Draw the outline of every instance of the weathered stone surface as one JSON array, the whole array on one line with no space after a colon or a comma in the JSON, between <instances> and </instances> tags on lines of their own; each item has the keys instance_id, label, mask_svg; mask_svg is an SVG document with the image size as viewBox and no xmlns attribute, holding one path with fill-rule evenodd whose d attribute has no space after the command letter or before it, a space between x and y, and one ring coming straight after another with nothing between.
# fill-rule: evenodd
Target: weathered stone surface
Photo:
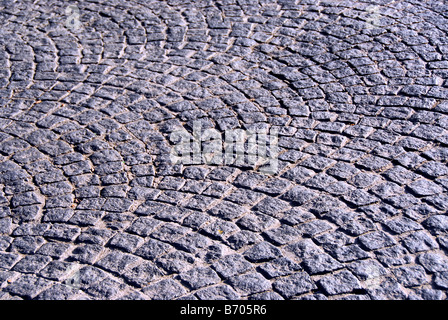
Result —
<instances>
[{"instance_id":1,"label":"weathered stone surface","mask_svg":"<svg viewBox=\"0 0 448 320\"><path fill-rule=\"evenodd\" d=\"M230 285L238 292L242 295L248 295L257 293L271 289L272 286L271 283L258 273L250 273L248 274L242 275L234 277L229 280Z\"/></svg>"},{"instance_id":2,"label":"weathered stone surface","mask_svg":"<svg viewBox=\"0 0 448 320\"><path fill-rule=\"evenodd\" d=\"M198 289L207 286L220 282L220 277L210 268L196 268L188 271L179 275L180 279L193 289Z\"/></svg>"},{"instance_id":3,"label":"weathered stone surface","mask_svg":"<svg viewBox=\"0 0 448 320\"><path fill-rule=\"evenodd\" d=\"M393 271L398 280L403 286L408 287L419 286L427 283L428 281L424 268L420 266L412 266L408 267L402 267L398 268Z\"/></svg>"},{"instance_id":4,"label":"weathered stone surface","mask_svg":"<svg viewBox=\"0 0 448 320\"><path fill-rule=\"evenodd\" d=\"M361 285L357 279L353 274L348 271L344 270L333 275L325 276L317 282L322 286L326 293L332 295L351 292L356 289L360 289Z\"/></svg>"},{"instance_id":5,"label":"weathered stone surface","mask_svg":"<svg viewBox=\"0 0 448 320\"><path fill-rule=\"evenodd\" d=\"M251 269L252 265L240 255L235 254L233 255L229 255L222 258L213 264L213 268L218 274L224 278L228 278L245 272Z\"/></svg>"},{"instance_id":6,"label":"weathered stone surface","mask_svg":"<svg viewBox=\"0 0 448 320\"><path fill-rule=\"evenodd\" d=\"M301 272L275 281L273 286L275 290L279 292L283 296L288 299L289 299L297 295L305 293L317 288L316 286L308 274L304 272Z\"/></svg>"},{"instance_id":7,"label":"weathered stone surface","mask_svg":"<svg viewBox=\"0 0 448 320\"><path fill-rule=\"evenodd\" d=\"M151 285L143 289L143 292L150 298L154 300L171 300L180 296L186 293L186 289L177 282L168 278L167 280L162 280Z\"/></svg>"},{"instance_id":8,"label":"weathered stone surface","mask_svg":"<svg viewBox=\"0 0 448 320\"><path fill-rule=\"evenodd\" d=\"M0 4L0 299L183 299L272 299L387 299L434 300L447 298L448 202L448 116L446 8L440 1L311 1L266 0L223 1L162 0L113 3L102 0L78 2L70 6L64 2L8 0Z\"/></svg>"}]
</instances>

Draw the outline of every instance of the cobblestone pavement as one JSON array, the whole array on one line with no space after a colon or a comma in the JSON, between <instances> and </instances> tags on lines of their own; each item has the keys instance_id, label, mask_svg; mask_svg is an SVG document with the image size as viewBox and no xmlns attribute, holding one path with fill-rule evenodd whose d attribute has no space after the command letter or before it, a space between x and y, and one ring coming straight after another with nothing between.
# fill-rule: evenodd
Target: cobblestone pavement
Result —
<instances>
[{"instance_id":1,"label":"cobblestone pavement","mask_svg":"<svg viewBox=\"0 0 448 320\"><path fill-rule=\"evenodd\" d=\"M446 299L448 286L448 167L448 5L442 1L236 0L105 1L95 0L75 2L44 0L29 1L1 0L0 11L0 299ZM166 157L171 149L170 133L182 126L190 132L195 119L205 128L279 129L279 172L275 175L265 175L252 167L170 164Z\"/></svg>"}]
</instances>

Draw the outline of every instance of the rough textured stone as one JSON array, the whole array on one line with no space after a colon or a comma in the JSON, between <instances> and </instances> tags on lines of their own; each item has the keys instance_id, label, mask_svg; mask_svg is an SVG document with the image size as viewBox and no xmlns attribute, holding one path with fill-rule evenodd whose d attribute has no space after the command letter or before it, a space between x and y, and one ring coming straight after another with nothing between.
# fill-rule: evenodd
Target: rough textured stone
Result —
<instances>
[{"instance_id":1,"label":"rough textured stone","mask_svg":"<svg viewBox=\"0 0 448 320\"><path fill-rule=\"evenodd\" d=\"M283 296L288 299L300 294L310 291L317 288L317 287L311 279L309 275L305 272L301 272L278 280L274 282L273 287L277 291Z\"/></svg>"},{"instance_id":2,"label":"rough textured stone","mask_svg":"<svg viewBox=\"0 0 448 320\"><path fill-rule=\"evenodd\" d=\"M40 293L45 289L49 287L53 283L48 280L36 277L32 275L23 275L18 279L16 280L10 285L5 289L5 291L15 295L21 296L28 299L36 297Z\"/></svg>"},{"instance_id":3,"label":"rough textured stone","mask_svg":"<svg viewBox=\"0 0 448 320\"><path fill-rule=\"evenodd\" d=\"M200 300L238 300L240 297L230 286L226 285L220 285L211 287L199 290L196 294Z\"/></svg>"},{"instance_id":4,"label":"rough textured stone","mask_svg":"<svg viewBox=\"0 0 448 320\"><path fill-rule=\"evenodd\" d=\"M327 254L319 254L314 256L313 256L303 260L303 263L306 270L311 274L324 273L333 271L339 269L343 267L343 265L337 261Z\"/></svg>"},{"instance_id":5,"label":"rough textured stone","mask_svg":"<svg viewBox=\"0 0 448 320\"><path fill-rule=\"evenodd\" d=\"M165 279L167 280L162 280L151 285L143 289L143 291L150 299L157 300L171 300L180 296L187 292L185 288L181 286L178 282L170 279Z\"/></svg>"},{"instance_id":6,"label":"rough textured stone","mask_svg":"<svg viewBox=\"0 0 448 320\"><path fill-rule=\"evenodd\" d=\"M179 275L179 277L183 282L187 283L187 285L193 289L197 289L217 283L221 280L219 276L210 268L196 268L188 271Z\"/></svg>"},{"instance_id":7,"label":"rough textured stone","mask_svg":"<svg viewBox=\"0 0 448 320\"><path fill-rule=\"evenodd\" d=\"M425 253L418 256L418 261L428 272L435 273L446 271L448 271L448 263L447 265L448 260L444 255L437 253L427 252L429 253Z\"/></svg>"},{"instance_id":8,"label":"rough textured stone","mask_svg":"<svg viewBox=\"0 0 448 320\"><path fill-rule=\"evenodd\" d=\"M274 259L279 257L282 255L280 250L274 246L266 242L262 242L258 244L257 244L248 250L244 252L244 254L245 258L251 261L258 262Z\"/></svg>"},{"instance_id":9,"label":"rough textured stone","mask_svg":"<svg viewBox=\"0 0 448 320\"><path fill-rule=\"evenodd\" d=\"M271 289L271 283L259 274L257 273L251 273L239 276L229 279L229 282L235 289L238 292L242 295L247 295L256 293L264 291Z\"/></svg>"},{"instance_id":10,"label":"rough textured stone","mask_svg":"<svg viewBox=\"0 0 448 320\"><path fill-rule=\"evenodd\" d=\"M300 266L300 265L289 259L284 257L282 258L278 258L269 262L267 262L260 266L259 269L267 278L274 278L291 274L303 269Z\"/></svg>"},{"instance_id":11,"label":"rough textured stone","mask_svg":"<svg viewBox=\"0 0 448 320\"><path fill-rule=\"evenodd\" d=\"M137 258L128 254L121 253L117 251L118 252L113 252L109 254L100 260L96 263L97 266L106 270L117 273L123 273L127 267L129 265L137 260Z\"/></svg>"},{"instance_id":12,"label":"rough textured stone","mask_svg":"<svg viewBox=\"0 0 448 320\"><path fill-rule=\"evenodd\" d=\"M251 269L252 265L240 255L235 254L233 255L229 255L224 257L220 259L215 263L213 265L214 270L222 277L227 278L243 273Z\"/></svg>"},{"instance_id":13,"label":"rough textured stone","mask_svg":"<svg viewBox=\"0 0 448 320\"><path fill-rule=\"evenodd\" d=\"M351 273L345 270L332 275L326 276L318 281L319 285L322 286L326 293L332 295L351 292L356 289L360 289L361 285L355 276Z\"/></svg>"},{"instance_id":14,"label":"rough textured stone","mask_svg":"<svg viewBox=\"0 0 448 320\"><path fill-rule=\"evenodd\" d=\"M411 234L405 238L403 240L403 244L407 247L409 251L413 253L417 252L426 251L438 248L438 245L435 241L429 234L424 231L418 231L416 232Z\"/></svg>"},{"instance_id":15,"label":"rough textured stone","mask_svg":"<svg viewBox=\"0 0 448 320\"><path fill-rule=\"evenodd\" d=\"M383 232L373 232L359 237L359 239L363 246L370 250L375 250L394 245L396 243L391 236L390 236Z\"/></svg>"},{"instance_id":16,"label":"rough textured stone","mask_svg":"<svg viewBox=\"0 0 448 320\"><path fill-rule=\"evenodd\" d=\"M186 0L121 2L119 6L105 1L81 1L71 6L61 1L2 1L0 32L0 249L0 299L133 299L243 299L247 300L308 299L408 299L412 300L445 299L447 294L448 206L448 134L446 8L441 1L292 1L284 0L198 1Z\"/></svg>"},{"instance_id":17,"label":"rough textured stone","mask_svg":"<svg viewBox=\"0 0 448 320\"><path fill-rule=\"evenodd\" d=\"M419 286L424 284L428 282L428 280L424 269L420 266L411 266L409 267L401 267L393 270L394 273L398 280L403 286L408 287Z\"/></svg>"}]
</instances>

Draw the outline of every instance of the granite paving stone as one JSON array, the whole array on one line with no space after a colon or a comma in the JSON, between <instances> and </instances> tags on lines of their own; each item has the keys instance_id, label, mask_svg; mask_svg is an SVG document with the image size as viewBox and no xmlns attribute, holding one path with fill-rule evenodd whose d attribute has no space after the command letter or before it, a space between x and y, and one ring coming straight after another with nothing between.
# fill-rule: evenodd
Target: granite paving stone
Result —
<instances>
[{"instance_id":1,"label":"granite paving stone","mask_svg":"<svg viewBox=\"0 0 448 320\"><path fill-rule=\"evenodd\" d=\"M80 1L72 3L44 0L29 2L9 0L0 3L0 299L83 300L197 300L370 300L446 300L448 296L447 256L448 244L448 117L446 5L442 1L376 0L325 1L261 0Z\"/></svg>"}]
</instances>

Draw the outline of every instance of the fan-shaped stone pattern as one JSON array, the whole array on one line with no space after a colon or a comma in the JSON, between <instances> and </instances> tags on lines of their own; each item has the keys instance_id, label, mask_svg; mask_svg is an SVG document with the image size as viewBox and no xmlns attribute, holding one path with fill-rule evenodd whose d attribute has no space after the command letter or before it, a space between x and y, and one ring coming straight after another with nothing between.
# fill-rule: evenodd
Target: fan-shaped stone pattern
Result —
<instances>
[{"instance_id":1,"label":"fan-shaped stone pattern","mask_svg":"<svg viewBox=\"0 0 448 320\"><path fill-rule=\"evenodd\" d=\"M424 299L445 299L447 287L447 151L447 6L441 1L296 1L292 0L166 1L83 1L73 6L44 0L28 4L11 0L1 2L0 57L0 295L2 299ZM279 172L272 176L261 173L253 167L171 164L168 155L172 147L171 132L184 128L191 133L197 120L204 129L279 130ZM79 17L79 29L69 22Z\"/></svg>"}]
</instances>

